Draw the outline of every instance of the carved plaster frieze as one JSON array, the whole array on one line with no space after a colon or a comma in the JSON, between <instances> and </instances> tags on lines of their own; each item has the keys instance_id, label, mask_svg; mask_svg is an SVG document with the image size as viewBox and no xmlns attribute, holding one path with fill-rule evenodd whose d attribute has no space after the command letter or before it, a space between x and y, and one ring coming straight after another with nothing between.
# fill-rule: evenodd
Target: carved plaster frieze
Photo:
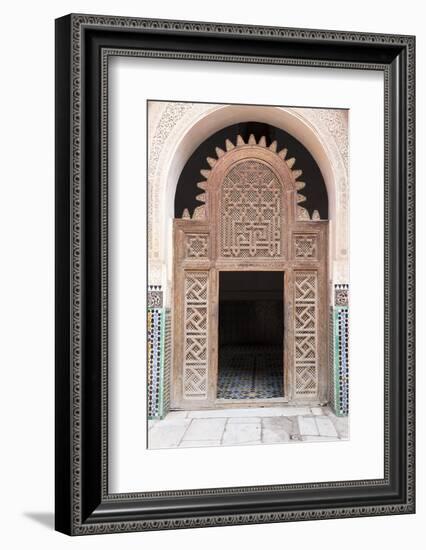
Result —
<instances>
[{"instance_id":1,"label":"carved plaster frieze","mask_svg":"<svg viewBox=\"0 0 426 550\"><path fill-rule=\"evenodd\" d=\"M205 112L211 110L212 106L200 103L178 102L164 102L160 110L152 109L148 122L150 130L149 140L148 193L148 248L149 260L155 264L164 263L164 236L162 232L162 221L166 212L164 206L167 181L164 171L164 166L169 165L169 161L177 144L185 133L187 128L191 126L197 118ZM149 265L149 277L154 277ZM152 283L159 282L152 279ZM157 268L157 277L159 271Z\"/></svg>"}]
</instances>

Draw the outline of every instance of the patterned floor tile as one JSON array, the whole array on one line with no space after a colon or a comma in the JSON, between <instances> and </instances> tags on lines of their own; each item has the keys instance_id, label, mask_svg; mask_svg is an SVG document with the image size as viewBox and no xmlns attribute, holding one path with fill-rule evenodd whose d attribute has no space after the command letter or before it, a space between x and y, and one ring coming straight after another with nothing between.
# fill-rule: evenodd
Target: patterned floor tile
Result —
<instances>
[{"instance_id":1,"label":"patterned floor tile","mask_svg":"<svg viewBox=\"0 0 426 550\"><path fill-rule=\"evenodd\" d=\"M259 346L228 346L220 350L219 365L218 398L225 399L258 399L277 398L283 396L283 357L281 348Z\"/></svg>"}]
</instances>

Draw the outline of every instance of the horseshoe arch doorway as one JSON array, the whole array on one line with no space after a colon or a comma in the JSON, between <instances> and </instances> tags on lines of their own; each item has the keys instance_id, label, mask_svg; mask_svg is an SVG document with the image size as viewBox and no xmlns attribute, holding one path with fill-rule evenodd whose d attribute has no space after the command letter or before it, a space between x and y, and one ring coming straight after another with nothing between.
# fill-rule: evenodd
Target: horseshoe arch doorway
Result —
<instances>
[{"instance_id":1,"label":"horseshoe arch doorway","mask_svg":"<svg viewBox=\"0 0 426 550\"><path fill-rule=\"evenodd\" d=\"M209 167L201 170L203 180L197 183L198 194L192 202L175 200L176 211L173 226L173 361L171 384L171 406L175 409L263 406L287 403L322 403L327 400L328 316L327 298L328 234L327 206L315 198L319 187L327 202L324 182L318 180L306 185L302 179L303 159L295 160L290 142L288 147L268 135L248 134L247 129L258 129L255 123L247 123L236 136L229 128L223 130L228 137L214 148L214 155L206 157ZM224 340L230 343L229 327L238 325L246 312L247 324L257 322L260 333L275 332L261 342L257 352L243 346L239 359L234 348L227 360ZM242 288L234 292L234 304L226 310L224 295L230 278ZM246 285L248 292L256 279L257 291L251 289L252 299L240 299L245 305L235 303ZM263 361L267 371L265 377L259 376L259 366L269 344L273 349L268 359ZM226 378L237 378L237 391L227 391ZM269 302L271 322L265 307L259 304ZM235 376L238 363L243 366L240 376ZM250 310L257 310L257 316L249 318ZM244 387L243 381L252 383L250 388ZM276 336L276 332L281 332L280 342ZM231 340L231 348L239 345ZM266 381L267 391L262 390Z\"/></svg>"}]
</instances>

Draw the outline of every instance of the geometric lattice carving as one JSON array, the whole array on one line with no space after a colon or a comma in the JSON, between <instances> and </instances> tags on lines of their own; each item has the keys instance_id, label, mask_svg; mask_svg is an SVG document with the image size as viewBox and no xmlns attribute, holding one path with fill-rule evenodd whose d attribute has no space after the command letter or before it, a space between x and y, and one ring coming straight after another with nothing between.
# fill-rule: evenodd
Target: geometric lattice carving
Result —
<instances>
[{"instance_id":1,"label":"geometric lattice carving","mask_svg":"<svg viewBox=\"0 0 426 550\"><path fill-rule=\"evenodd\" d=\"M314 235L295 235L294 238L294 255L296 259L317 259L317 237Z\"/></svg>"},{"instance_id":2,"label":"geometric lattice carving","mask_svg":"<svg viewBox=\"0 0 426 550\"><path fill-rule=\"evenodd\" d=\"M207 234L185 234L185 241L186 257L193 258L208 258L208 238L209 238Z\"/></svg>"},{"instance_id":3,"label":"geometric lattice carving","mask_svg":"<svg viewBox=\"0 0 426 550\"><path fill-rule=\"evenodd\" d=\"M185 272L185 293L184 326L185 333L184 342L184 349L183 390L184 398L192 398L205 399L207 395L208 346L208 272Z\"/></svg>"},{"instance_id":4,"label":"geometric lattice carving","mask_svg":"<svg viewBox=\"0 0 426 550\"><path fill-rule=\"evenodd\" d=\"M308 395L314 395L317 391L317 361L318 357L317 346L317 273L295 272L295 282L294 341L295 379L295 395L303 396Z\"/></svg>"},{"instance_id":5,"label":"geometric lattice carving","mask_svg":"<svg viewBox=\"0 0 426 550\"><path fill-rule=\"evenodd\" d=\"M239 163L230 170L224 179L221 189L221 256L241 258L260 257L269 258L281 255L281 204L282 185L271 169L261 162L251 159Z\"/></svg>"}]
</instances>

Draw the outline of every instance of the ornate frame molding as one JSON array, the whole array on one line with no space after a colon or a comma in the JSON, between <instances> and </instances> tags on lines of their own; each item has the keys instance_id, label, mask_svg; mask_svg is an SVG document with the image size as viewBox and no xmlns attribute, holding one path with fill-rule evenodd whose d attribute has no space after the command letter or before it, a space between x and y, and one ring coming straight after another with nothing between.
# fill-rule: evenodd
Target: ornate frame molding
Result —
<instances>
[{"instance_id":1,"label":"ornate frame molding","mask_svg":"<svg viewBox=\"0 0 426 550\"><path fill-rule=\"evenodd\" d=\"M415 38L407 36L160 20L88 15L70 15L56 21L57 150L56 177L57 286L56 291L56 529L75 535L162 529L410 513L414 512L414 229ZM385 464L385 477L381 480L372 480L150 493L108 494L107 485L107 300L107 124L108 120L107 79L108 57L113 55L253 63L265 63L384 71L385 78ZM237 54L222 37L232 37L241 50ZM207 35L211 39L210 52L200 49L200 44ZM328 504L317 505L322 496L327 498ZM178 510L174 504L177 496L182 506Z\"/></svg>"}]
</instances>

